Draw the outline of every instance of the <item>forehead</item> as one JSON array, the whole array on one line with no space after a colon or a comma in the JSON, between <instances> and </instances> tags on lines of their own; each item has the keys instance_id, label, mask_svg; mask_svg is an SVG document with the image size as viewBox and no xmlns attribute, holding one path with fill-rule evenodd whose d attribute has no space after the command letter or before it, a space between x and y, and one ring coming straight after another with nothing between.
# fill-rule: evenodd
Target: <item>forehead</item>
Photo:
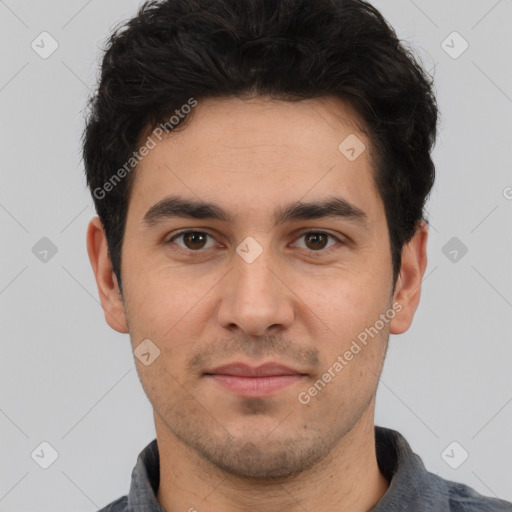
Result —
<instances>
[{"instance_id":1,"label":"forehead","mask_svg":"<svg viewBox=\"0 0 512 512\"><path fill-rule=\"evenodd\" d=\"M325 98L295 102L281 101L258 97L248 100L234 98L201 100L194 109L191 117L179 131L171 132L146 155L137 168L130 206L141 219L147 209L170 194L222 204L227 212L241 205L258 215L274 216L276 205L283 205L300 200L304 202L334 195L340 196L361 209L371 210L380 199L374 186L370 140L361 130L362 126L356 113L349 105L334 98Z\"/></svg>"}]
</instances>

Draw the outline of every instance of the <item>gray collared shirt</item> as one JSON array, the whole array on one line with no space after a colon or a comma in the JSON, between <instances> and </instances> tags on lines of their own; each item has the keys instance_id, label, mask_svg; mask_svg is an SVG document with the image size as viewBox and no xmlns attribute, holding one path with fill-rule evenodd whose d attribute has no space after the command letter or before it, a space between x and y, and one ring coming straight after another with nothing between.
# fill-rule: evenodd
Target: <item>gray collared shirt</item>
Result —
<instances>
[{"instance_id":1,"label":"gray collared shirt","mask_svg":"<svg viewBox=\"0 0 512 512\"><path fill-rule=\"evenodd\" d=\"M377 426L375 430L377 458L380 470L390 483L388 490L381 499L369 512L512 512L512 503L500 499L483 496L466 485L446 480L427 471L420 457L414 453L405 438L397 431ZM156 438L145 447L139 455L132 473L131 484L129 494L119 498L100 510L99 512L165 512L156 498L160 478L158 445Z\"/></svg>"}]
</instances>

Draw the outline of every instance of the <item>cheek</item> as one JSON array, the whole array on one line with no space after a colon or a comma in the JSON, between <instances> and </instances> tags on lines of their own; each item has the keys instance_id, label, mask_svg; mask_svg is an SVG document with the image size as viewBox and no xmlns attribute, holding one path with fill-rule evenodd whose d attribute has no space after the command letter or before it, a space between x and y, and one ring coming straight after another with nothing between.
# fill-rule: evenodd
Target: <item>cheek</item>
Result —
<instances>
[{"instance_id":1,"label":"cheek","mask_svg":"<svg viewBox=\"0 0 512 512\"><path fill-rule=\"evenodd\" d=\"M130 334L134 348L145 339L150 339L158 348L160 356L156 360L161 368L162 384L171 378L169 374L183 384L184 377L183 370L193 353L198 350L203 331L208 318L207 308L209 304L204 296L210 287L205 283L198 283L196 287L183 287L177 279L168 277L160 277L161 273L155 272L133 279L127 291L130 295L129 311L130 327ZM141 366L142 378L148 379L148 383L155 379L155 371L146 371L146 367ZM155 387L161 386L155 381Z\"/></svg>"},{"instance_id":2,"label":"cheek","mask_svg":"<svg viewBox=\"0 0 512 512\"><path fill-rule=\"evenodd\" d=\"M378 319L380 314L385 312L389 305L391 290L387 279L380 278L374 273L353 270L335 274L326 279L314 282L309 278L304 281L298 294L302 299L304 304L331 328L334 334L346 338L346 335L354 335L354 329L363 329L369 323Z\"/></svg>"},{"instance_id":3,"label":"cheek","mask_svg":"<svg viewBox=\"0 0 512 512\"><path fill-rule=\"evenodd\" d=\"M367 346L360 345L350 357L350 361L345 357L346 349L350 351L348 346L337 346L341 350L332 352L331 358L327 357L327 364L322 368L323 373L314 378L301 390L301 394L297 397L298 401L310 410L310 414L314 414L316 422L328 423L348 428L356 422L367 408L375 394L384 357L384 336L373 339ZM342 362L338 359L340 355Z\"/></svg>"},{"instance_id":4,"label":"cheek","mask_svg":"<svg viewBox=\"0 0 512 512\"><path fill-rule=\"evenodd\" d=\"M164 339L182 322L186 323L189 316L193 315L195 306L199 301L204 292L200 292L204 285L197 283L197 287L183 286L182 281L176 271L160 271L154 268L146 269L147 263L129 273L127 264L125 291L129 301L129 312L134 321L135 326L147 330L146 336L152 335L159 339Z\"/></svg>"},{"instance_id":5,"label":"cheek","mask_svg":"<svg viewBox=\"0 0 512 512\"><path fill-rule=\"evenodd\" d=\"M315 321L311 335L322 355L323 371L334 373L332 388L338 388L336 382L343 382L343 387L348 386L344 392L340 387L338 392L352 394L365 393L365 385L361 389L361 384L372 386L383 360L389 332L389 323L393 317L388 315L385 322L380 318L390 312L390 289L387 282L381 279L378 283L375 277L369 274L353 274L350 278L326 281L320 291L310 292L306 302L310 312L313 311L320 321ZM324 333L320 336L317 327ZM325 331L321 325L328 327Z\"/></svg>"}]
</instances>

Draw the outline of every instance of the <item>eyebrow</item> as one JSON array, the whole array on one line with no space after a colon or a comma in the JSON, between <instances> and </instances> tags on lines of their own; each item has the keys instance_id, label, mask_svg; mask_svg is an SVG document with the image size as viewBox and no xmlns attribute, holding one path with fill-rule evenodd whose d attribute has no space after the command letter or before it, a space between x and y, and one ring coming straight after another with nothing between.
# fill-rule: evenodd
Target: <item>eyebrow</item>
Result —
<instances>
[{"instance_id":1,"label":"eyebrow","mask_svg":"<svg viewBox=\"0 0 512 512\"><path fill-rule=\"evenodd\" d=\"M274 212L275 225L298 220L309 220L325 218L342 218L357 222L364 226L367 226L368 218L365 212L340 197L332 197L324 200L309 202L298 202L290 204L282 208L277 208ZM192 200L177 196L168 196L149 208L145 214L142 221L148 228L172 218L206 219L217 220L229 223L234 220L233 215L219 206L214 204L198 200Z\"/></svg>"}]
</instances>

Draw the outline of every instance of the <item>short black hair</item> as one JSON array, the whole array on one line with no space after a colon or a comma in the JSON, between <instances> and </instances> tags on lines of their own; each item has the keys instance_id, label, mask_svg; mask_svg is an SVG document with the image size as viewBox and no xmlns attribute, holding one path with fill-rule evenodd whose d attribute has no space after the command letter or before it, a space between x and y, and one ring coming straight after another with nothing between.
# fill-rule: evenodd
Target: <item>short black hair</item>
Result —
<instances>
[{"instance_id":1,"label":"short black hair","mask_svg":"<svg viewBox=\"0 0 512 512\"><path fill-rule=\"evenodd\" d=\"M136 170L136 153L144 137L159 124L165 123L185 105L208 98L236 97L244 98L251 94L289 101L335 96L349 103L360 116L370 140L375 183L384 204L389 233L394 283L399 275L403 245L410 241L425 213L425 203L434 183L435 167L430 154L436 138L438 110L431 77L424 69L408 44L399 40L394 30L375 7L362 0L150 0L141 5L136 16L117 26L106 41L98 86L91 98L82 143L87 182L106 235L110 259L122 293L121 256L128 204ZM192 116L180 116L177 128L184 129ZM127 169L127 161L134 170Z\"/></svg>"}]
</instances>

